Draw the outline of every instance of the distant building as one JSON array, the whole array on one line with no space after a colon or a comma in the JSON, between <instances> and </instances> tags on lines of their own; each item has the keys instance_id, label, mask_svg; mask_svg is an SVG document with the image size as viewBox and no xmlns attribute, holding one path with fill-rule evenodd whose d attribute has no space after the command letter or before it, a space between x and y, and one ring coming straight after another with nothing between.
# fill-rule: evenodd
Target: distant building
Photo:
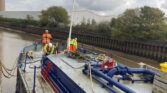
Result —
<instances>
[{"instance_id":1,"label":"distant building","mask_svg":"<svg viewBox=\"0 0 167 93\"><path fill-rule=\"evenodd\" d=\"M84 10L81 11L77 11L73 12L74 19L73 20L74 23L72 24L76 25L77 24L81 24L83 22L87 23L90 22L91 24L92 20L95 20L97 24L98 23L106 21L111 21L112 18L116 16L102 16L90 11ZM72 12L69 12L69 16L71 16Z\"/></svg>"},{"instance_id":2,"label":"distant building","mask_svg":"<svg viewBox=\"0 0 167 93\"><path fill-rule=\"evenodd\" d=\"M11 18L22 19L26 19L28 15L32 17L33 17L34 20L39 20L39 15L42 14L38 11L0 11L0 16L7 18Z\"/></svg>"},{"instance_id":3,"label":"distant building","mask_svg":"<svg viewBox=\"0 0 167 93\"><path fill-rule=\"evenodd\" d=\"M109 21L114 17L116 16L102 16L97 14L90 11L82 10L84 11L77 11L73 12L74 16L73 23L74 25L81 24L83 22L87 23L89 22L91 23L93 19L97 22L96 23L102 22L105 21ZM28 15L32 17L33 17L34 20L39 20L39 15L41 15L41 12L39 11L1 11L0 14L0 16L7 18L15 18L22 19L26 19ZM71 14L73 13L69 12L69 16L71 16Z\"/></svg>"},{"instance_id":4,"label":"distant building","mask_svg":"<svg viewBox=\"0 0 167 93\"><path fill-rule=\"evenodd\" d=\"M5 11L5 0L0 0L0 11Z\"/></svg>"}]
</instances>

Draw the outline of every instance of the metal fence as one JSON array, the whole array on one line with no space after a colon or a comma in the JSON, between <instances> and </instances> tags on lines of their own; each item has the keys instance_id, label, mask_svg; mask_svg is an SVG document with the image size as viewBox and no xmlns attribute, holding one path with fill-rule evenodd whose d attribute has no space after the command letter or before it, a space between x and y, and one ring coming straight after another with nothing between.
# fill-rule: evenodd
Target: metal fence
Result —
<instances>
[{"instance_id":1,"label":"metal fence","mask_svg":"<svg viewBox=\"0 0 167 93\"><path fill-rule=\"evenodd\" d=\"M93 45L99 47L105 48L107 49L111 49L123 52L130 54L144 57L156 60L160 62L162 62L167 61L167 48L166 43L162 42L147 42L131 41L119 40L106 38L105 36L101 36L100 34L91 33L87 33L79 31L73 31L72 35L73 37L77 37L80 43L81 42L87 44ZM13 24L5 23L0 23L0 26L8 28L10 28L23 31L26 32L34 34L37 34L41 35L46 28L37 27L31 26L14 26ZM68 31L67 29L59 28L49 28L50 31L54 38L65 40L68 38Z\"/></svg>"}]
</instances>

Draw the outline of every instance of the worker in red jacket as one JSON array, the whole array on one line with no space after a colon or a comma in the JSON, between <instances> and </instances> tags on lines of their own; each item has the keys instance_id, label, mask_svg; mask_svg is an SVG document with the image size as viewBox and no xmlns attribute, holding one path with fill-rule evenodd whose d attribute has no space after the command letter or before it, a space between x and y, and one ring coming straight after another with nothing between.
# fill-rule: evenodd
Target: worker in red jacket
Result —
<instances>
[{"instance_id":1,"label":"worker in red jacket","mask_svg":"<svg viewBox=\"0 0 167 93\"><path fill-rule=\"evenodd\" d=\"M45 31L42 36L42 41L43 45L50 43L52 39L52 35L50 34L48 30L45 30Z\"/></svg>"}]
</instances>

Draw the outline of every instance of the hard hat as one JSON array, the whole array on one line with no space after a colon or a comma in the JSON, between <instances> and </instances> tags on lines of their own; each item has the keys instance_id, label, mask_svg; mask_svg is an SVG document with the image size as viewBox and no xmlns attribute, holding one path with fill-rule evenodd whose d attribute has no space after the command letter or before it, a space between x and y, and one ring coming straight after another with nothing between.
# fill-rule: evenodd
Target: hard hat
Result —
<instances>
[{"instance_id":1,"label":"hard hat","mask_svg":"<svg viewBox=\"0 0 167 93\"><path fill-rule=\"evenodd\" d=\"M49 43L48 46L51 47L54 45L51 43Z\"/></svg>"},{"instance_id":2,"label":"hard hat","mask_svg":"<svg viewBox=\"0 0 167 93\"><path fill-rule=\"evenodd\" d=\"M47 30L45 30L45 32L50 32Z\"/></svg>"}]
</instances>

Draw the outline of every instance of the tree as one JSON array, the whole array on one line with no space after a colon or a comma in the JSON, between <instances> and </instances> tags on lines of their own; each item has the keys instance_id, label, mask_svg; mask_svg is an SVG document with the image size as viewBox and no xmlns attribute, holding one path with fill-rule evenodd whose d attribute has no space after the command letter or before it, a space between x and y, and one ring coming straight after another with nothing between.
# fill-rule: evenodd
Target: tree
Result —
<instances>
[{"instance_id":1,"label":"tree","mask_svg":"<svg viewBox=\"0 0 167 93\"><path fill-rule=\"evenodd\" d=\"M57 25L61 24L67 25L69 23L69 19L67 11L63 8L61 7L54 6L50 7L46 10L41 11L40 20L41 27L42 26L59 26Z\"/></svg>"},{"instance_id":2,"label":"tree","mask_svg":"<svg viewBox=\"0 0 167 93\"><path fill-rule=\"evenodd\" d=\"M97 32L102 34L108 37L111 37L111 34L112 30L110 24L107 22L103 22L99 23L96 30L97 30Z\"/></svg>"},{"instance_id":3,"label":"tree","mask_svg":"<svg viewBox=\"0 0 167 93\"><path fill-rule=\"evenodd\" d=\"M166 23L164 21L164 13L160 10L157 8L153 8L145 6L141 8L131 9L126 10L125 12L116 19L109 24L112 26L112 36L115 38L117 38L125 40L125 39L128 40L160 40L164 39L164 35L167 32L165 28L166 28Z\"/></svg>"},{"instance_id":4,"label":"tree","mask_svg":"<svg viewBox=\"0 0 167 93\"><path fill-rule=\"evenodd\" d=\"M91 24L94 25L96 25L97 24L95 20L93 18Z\"/></svg>"}]
</instances>

